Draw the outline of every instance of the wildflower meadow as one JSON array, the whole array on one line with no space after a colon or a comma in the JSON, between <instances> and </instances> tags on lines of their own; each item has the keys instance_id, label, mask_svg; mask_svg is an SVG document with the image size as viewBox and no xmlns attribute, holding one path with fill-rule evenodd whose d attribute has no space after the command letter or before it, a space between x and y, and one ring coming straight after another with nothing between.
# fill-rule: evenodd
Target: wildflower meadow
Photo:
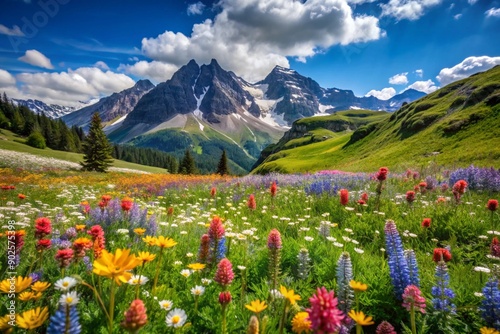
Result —
<instances>
[{"instance_id":1,"label":"wildflower meadow","mask_svg":"<svg viewBox=\"0 0 500 334\"><path fill-rule=\"evenodd\" d=\"M0 272L0 330L4 333L319 333L500 333L500 220L498 206L500 186L500 170L471 167L457 170L429 169L396 173L384 167L369 173L351 173L324 171L313 174L231 177L112 173L103 174L56 170L30 171L4 168L0 172L0 252L2 256Z\"/></svg>"}]
</instances>

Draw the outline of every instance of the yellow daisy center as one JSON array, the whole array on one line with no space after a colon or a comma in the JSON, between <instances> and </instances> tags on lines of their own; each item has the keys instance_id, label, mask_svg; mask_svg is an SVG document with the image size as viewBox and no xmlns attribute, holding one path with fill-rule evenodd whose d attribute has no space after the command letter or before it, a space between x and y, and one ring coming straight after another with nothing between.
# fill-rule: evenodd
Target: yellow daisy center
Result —
<instances>
[{"instance_id":1,"label":"yellow daisy center","mask_svg":"<svg viewBox=\"0 0 500 334\"><path fill-rule=\"evenodd\" d=\"M65 282L62 283L63 287L67 287L69 284L69 283L65 281Z\"/></svg>"},{"instance_id":2,"label":"yellow daisy center","mask_svg":"<svg viewBox=\"0 0 500 334\"><path fill-rule=\"evenodd\" d=\"M73 298L71 297L67 297L66 300L67 303L71 303L73 300Z\"/></svg>"},{"instance_id":3,"label":"yellow daisy center","mask_svg":"<svg viewBox=\"0 0 500 334\"><path fill-rule=\"evenodd\" d=\"M172 317L172 323L175 324L179 323L181 319L180 316L176 315Z\"/></svg>"}]
</instances>

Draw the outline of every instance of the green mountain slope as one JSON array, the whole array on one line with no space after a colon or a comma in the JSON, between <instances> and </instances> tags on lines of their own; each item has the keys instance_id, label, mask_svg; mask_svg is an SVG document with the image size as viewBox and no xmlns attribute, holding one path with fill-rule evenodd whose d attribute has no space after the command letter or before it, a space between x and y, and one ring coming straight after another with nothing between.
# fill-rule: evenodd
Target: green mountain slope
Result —
<instances>
[{"instance_id":1,"label":"green mountain slope","mask_svg":"<svg viewBox=\"0 0 500 334\"><path fill-rule=\"evenodd\" d=\"M140 147L149 147L166 152L175 156L179 159L183 157L186 149L191 149L198 169L202 173L215 173L223 149L226 151L231 174L247 174L255 163L262 149L271 143L276 142L278 138L273 138L272 135L244 122L234 123L236 130L224 132L204 121L196 118L192 115L187 115L180 125L166 125L165 128L158 127L137 136L131 136L130 133L134 133L134 129L122 128L109 134L111 141L122 142ZM278 137L283 133L277 133Z\"/></svg>"},{"instance_id":2,"label":"green mountain slope","mask_svg":"<svg viewBox=\"0 0 500 334\"><path fill-rule=\"evenodd\" d=\"M354 132L343 131L321 141L298 146L292 140L280 141L280 147L266 148L265 153L271 153L252 171L257 174L272 171L288 172L313 171L324 169L338 169L356 171L374 170L381 166L387 166L393 169L424 166L431 162L452 167L465 166L473 164L480 166L498 166L500 162L500 65L490 70L453 83L425 97L405 106L385 119L379 119L361 126ZM313 117L298 122L318 122Z\"/></svg>"}]
</instances>

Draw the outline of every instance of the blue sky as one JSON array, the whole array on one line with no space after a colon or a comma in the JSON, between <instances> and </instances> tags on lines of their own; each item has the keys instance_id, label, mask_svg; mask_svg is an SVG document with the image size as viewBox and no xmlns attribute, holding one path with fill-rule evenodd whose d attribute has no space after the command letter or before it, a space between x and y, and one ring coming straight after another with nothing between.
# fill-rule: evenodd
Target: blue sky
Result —
<instances>
[{"instance_id":1,"label":"blue sky","mask_svg":"<svg viewBox=\"0 0 500 334\"><path fill-rule=\"evenodd\" d=\"M261 80L276 65L290 67L315 80L322 86L352 89L357 96L369 94L385 99L410 87L427 92L500 63L500 0L301 0L222 0L218 1L110 0L3 0L0 16L0 90L15 98L37 98L49 103L69 105L108 95L132 86L136 80L146 78L158 83L166 80L181 66L194 57L200 65L215 57L222 66L251 82Z\"/></svg>"}]
</instances>

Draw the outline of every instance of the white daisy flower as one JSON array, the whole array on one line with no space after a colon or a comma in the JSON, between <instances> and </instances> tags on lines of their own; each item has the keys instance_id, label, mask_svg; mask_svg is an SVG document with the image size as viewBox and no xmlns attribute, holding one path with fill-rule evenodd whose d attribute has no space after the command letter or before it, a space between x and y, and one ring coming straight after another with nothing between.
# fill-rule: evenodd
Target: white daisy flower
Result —
<instances>
[{"instance_id":1,"label":"white daisy flower","mask_svg":"<svg viewBox=\"0 0 500 334\"><path fill-rule=\"evenodd\" d=\"M170 311L166 317L166 322L169 327L179 328L183 326L187 319L187 315L185 311L177 308L171 311Z\"/></svg>"},{"instance_id":2,"label":"white daisy flower","mask_svg":"<svg viewBox=\"0 0 500 334\"><path fill-rule=\"evenodd\" d=\"M60 305L65 306L73 306L79 303L79 298L76 291L72 291L62 295L59 300Z\"/></svg>"},{"instance_id":3,"label":"white daisy flower","mask_svg":"<svg viewBox=\"0 0 500 334\"><path fill-rule=\"evenodd\" d=\"M163 301L159 301L159 304L162 309L168 311L172 308L173 304L174 303L170 300L161 300Z\"/></svg>"},{"instance_id":4,"label":"white daisy flower","mask_svg":"<svg viewBox=\"0 0 500 334\"><path fill-rule=\"evenodd\" d=\"M75 286L76 286L77 282L77 281L75 278L71 277L64 277L66 278L59 279L54 285L54 287L58 290L65 292L68 291Z\"/></svg>"},{"instance_id":5,"label":"white daisy flower","mask_svg":"<svg viewBox=\"0 0 500 334\"><path fill-rule=\"evenodd\" d=\"M133 285L143 285L150 280L146 277L142 275L133 275L128 282L128 284Z\"/></svg>"},{"instance_id":6,"label":"white daisy flower","mask_svg":"<svg viewBox=\"0 0 500 334\"><path fill-rule=\"evenodd\" d=\"M196 296L200 296L204 294L205 290L206 289L202 286L196 285L198 286L196 286L191 289L191 293Z\"/></svg>"}]
</instances>

